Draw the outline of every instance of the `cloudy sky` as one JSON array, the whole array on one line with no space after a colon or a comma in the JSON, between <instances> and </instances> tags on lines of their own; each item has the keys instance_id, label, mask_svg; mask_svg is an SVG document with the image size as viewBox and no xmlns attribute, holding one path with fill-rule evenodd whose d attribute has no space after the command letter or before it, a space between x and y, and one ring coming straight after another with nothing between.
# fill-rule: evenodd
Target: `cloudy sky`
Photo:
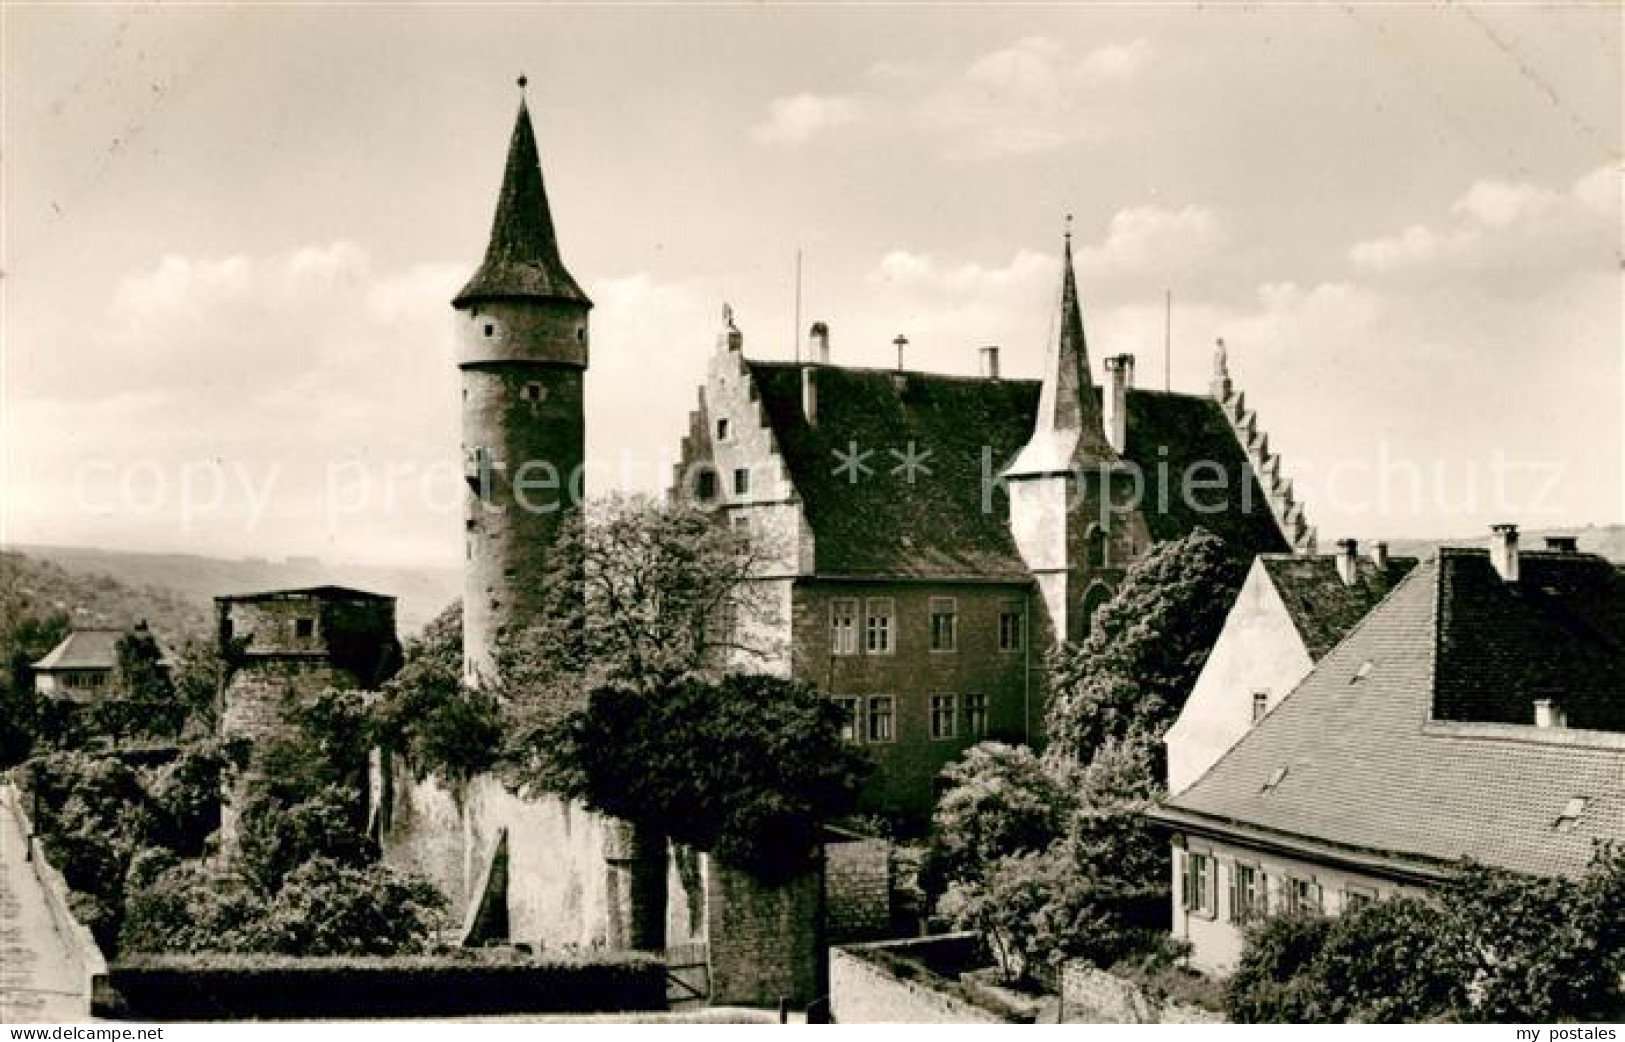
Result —
<instances>
[{"instance_id":1,"label":"cloudy sky","mask_svg":"<svg viewBox=\"0 0 1625 1042\"><path fill-rule=\"evenodd\" d=\"M1162 384L1163 292L1174 294L1172 386L1202 390L1214 336L1230 344L1235 375L1305 494L1322 536L1469 535L1503 518L1538 526L1618 521L1625 515L1625 382L1621 306L1621 20L1613 7L859 8L757 4L710 7L3 7L4 537L11 541L383 561L457 559L456 395L447 300L480 257L524 71L566 260L595 301L588 423L596 491L660 487L727 299L757 357L792 354L795 252L804 252L803 321L828 320L837 362L888 364L894 334L908 334L912 367L972 372L977 345L1002 344L1008 374L1036 376L1051 326L1063 215L1074 214L1079 276L1092 353L1136 352L1141 383Z\"/></svg>"}]
</instances>

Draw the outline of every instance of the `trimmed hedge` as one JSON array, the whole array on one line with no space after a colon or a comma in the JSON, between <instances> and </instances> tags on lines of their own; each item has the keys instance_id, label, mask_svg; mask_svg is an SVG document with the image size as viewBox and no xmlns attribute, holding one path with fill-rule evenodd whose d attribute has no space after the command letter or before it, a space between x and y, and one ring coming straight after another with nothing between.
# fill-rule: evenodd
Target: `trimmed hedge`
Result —
<instances>
[{"instance_id":1,"label":"trimmed hedge","mask_svg":"<svg viewBox=\"0 0 1625 1042\"><path fill-rule=\"evenodd\" d=\"M306 958L257 955L161 955L133 957L110 967L110 984L116 998L93 1011L99 1016L147 1020L325 1019L647 1011L667 1009L664 963L643 955L610 953L580 958L515 956L493 959L494 953L470 952L440 956Z\"/></svg>"}]
</instances>

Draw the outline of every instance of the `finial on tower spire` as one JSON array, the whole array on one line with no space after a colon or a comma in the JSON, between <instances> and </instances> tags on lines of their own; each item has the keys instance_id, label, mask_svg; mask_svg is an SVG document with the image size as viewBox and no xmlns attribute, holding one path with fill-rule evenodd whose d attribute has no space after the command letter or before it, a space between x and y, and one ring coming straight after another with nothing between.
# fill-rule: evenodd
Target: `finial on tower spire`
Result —
<instances>
[{"instance_id":1,"label":"finial on tower spire","mask_svg":"<svg viewBox=\"0 0 1625 1042\"><path fill-rule=\"evenodd\" d=\"M1064 226L1064 237L1067 244L1070 245L1072 234L1073 215L1069 213L1065 215Z\"/></svg>"},{"instance_id":2,"label":"finial on tower spire","mask_svg":"<svg viewBox=\"0 0 1625 1042\"><path fill-rule=\"evenodd\" d=\"M528 82L527 76L522 73L517 77L517 86L523 94L527 86Z\"/></svg>"}]
</instances>

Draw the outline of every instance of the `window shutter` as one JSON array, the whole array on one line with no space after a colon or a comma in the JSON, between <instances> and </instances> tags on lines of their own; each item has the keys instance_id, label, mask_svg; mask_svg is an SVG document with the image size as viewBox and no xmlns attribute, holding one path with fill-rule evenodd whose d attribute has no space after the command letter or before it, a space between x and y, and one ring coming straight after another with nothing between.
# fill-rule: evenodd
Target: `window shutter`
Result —
<instances>
[{"instance_id":1,"label":"window shutter","mask_svg":"<svg viewBox=\"0 0 1625 1042\"><path fill-rule=\"evenodd\" d=\"M1181 888L1181 902L1183 910L1190 911L1193 907L1193 892L1191 866L1191 859L1189 854L1181 854L1179 861Z\"/></svg>"},{"instance_id":2,"label":"window shutter","mask_svg":"<svg viewBox=\"0 0 1625 1042\"><path fill-rule=\"evenodd\" d=\"M1241 868L1236 862L1230 862L1229 885L1230 918L1232 922L1243 922L1244 914L1243 900L1240 887Z\"/></svg>"}]
</instances>

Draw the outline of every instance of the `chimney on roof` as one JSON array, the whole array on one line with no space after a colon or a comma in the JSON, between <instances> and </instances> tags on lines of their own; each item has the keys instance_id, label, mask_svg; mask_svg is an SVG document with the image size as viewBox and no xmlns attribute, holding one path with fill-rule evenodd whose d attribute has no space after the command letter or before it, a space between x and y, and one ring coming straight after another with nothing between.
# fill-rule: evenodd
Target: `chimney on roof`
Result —
<instances>
[{"instance_id":1,"label":"chimney on roof","mask_svg":"<svg viewBox=\"0 0 1625 1042\"><path fill-rule=\"evenodd\" d=\"M1558 553L1573 554L1578 552L1578 541L1576 536L1546 536L1545 541L1547 550Z\"/></svg>"},{"instance_id":2,"label":"chimney on roof","mask_svg":"<svg viewBox=\"0 0 1625 1042\"><path fill-rule=\"evenodd\" d=\"M1120 454L1126 453L1127 393L1133 386L1135 358L1132 354L1122 354L1106 358L1104 363L1107 374L1106 386L1103 391L1103 411L1102 420L1108 442Z\"/></svg>"},{"instance_id":3,"label":"chimney on roof","mask_svg":"<svg viewBox=\"0 0 1625 1042\"><path fill-rule=\"evenodd\" d=\"M808 335L808 356L811 362L818 364L828 364L830 360L829 349L829 327L824 321L816 321L811 326Z\"/></svg>"},{"instance_id":4,"label":"chimney on roof","mask_svg":"<svg viewBox=\"0 0 1625 1042\"><path fill-rule=\"evenodd\" d=\"M817 426L818 400L818 379L819 371L817 366L809 364L801 367L801 381L802 403L805 420L810 428Z\"/></svg>"},{"instance_id":5,"label":"chimney on roof","mask_svg":"<svg viewBox=\"0 0 1625 1042\"><path fill-rule=\"evenodd\" d=\"M990 345L979 348L980 374L985 379L999 380L1000 376L999 361L999 347L995 345Z\"/></svg>"},{"instance_id":6,"label":"chimney on roof","mask_svg":"<svg viewBox=\"0 0 1625 1042\"><path fill-rule=\"evenodd\" d=\"M896 349L896 369L901 372L904 368L905 350L909 342L906 336L900 333L892 342Z\"/></svg>"},{"instance_id":7,"label":"chimney on roof","mask_svg":"<svg viewBox=\"0 0 1625 1042\"><path fill-rule=\"evenodd\" d=\"M1516 582L1519 578L1518 528L1515 524L1507 523L1491 525L1490 557L1492 565L1503 580L1507 582Z\"/></svg>"},{"instance_id":8,"label":"chimney on roof","mask_svg":"<svg viewBox=\"0 0 1625 1042\"><path fill-rule=\"evenodd\" d=\"M1551 699L1542 698L1534 701L1534 723L1537 728L1548 729L1561 729L1567 726L1566 715L1561 706Z\"/></svg>"},{"instance_id":9,"label":"chimney on roof","mask_svg":"<svg viewBox=\"0 0 1625 1042\"><path fill-rule=\"evenodd\" d=\"M1335 556L1336 569L1340 579L1345 586L1353 586L1357 576L1358 544L1357 539L1347 538L1337 541L1338 552Z\"/></svg>"},{"instance_id":10,"label":"chimney on roof","mask_svg":"<svg viewBox=\"0 0 1625 1042\"><path fill-rule=\"evenodd\" d=\"M1377 541L1372 545L1371 559L1374 566L1378 571L1385 571L1389 564L1389 544L1384 541Z\"/></svg>"}]
</instances>

